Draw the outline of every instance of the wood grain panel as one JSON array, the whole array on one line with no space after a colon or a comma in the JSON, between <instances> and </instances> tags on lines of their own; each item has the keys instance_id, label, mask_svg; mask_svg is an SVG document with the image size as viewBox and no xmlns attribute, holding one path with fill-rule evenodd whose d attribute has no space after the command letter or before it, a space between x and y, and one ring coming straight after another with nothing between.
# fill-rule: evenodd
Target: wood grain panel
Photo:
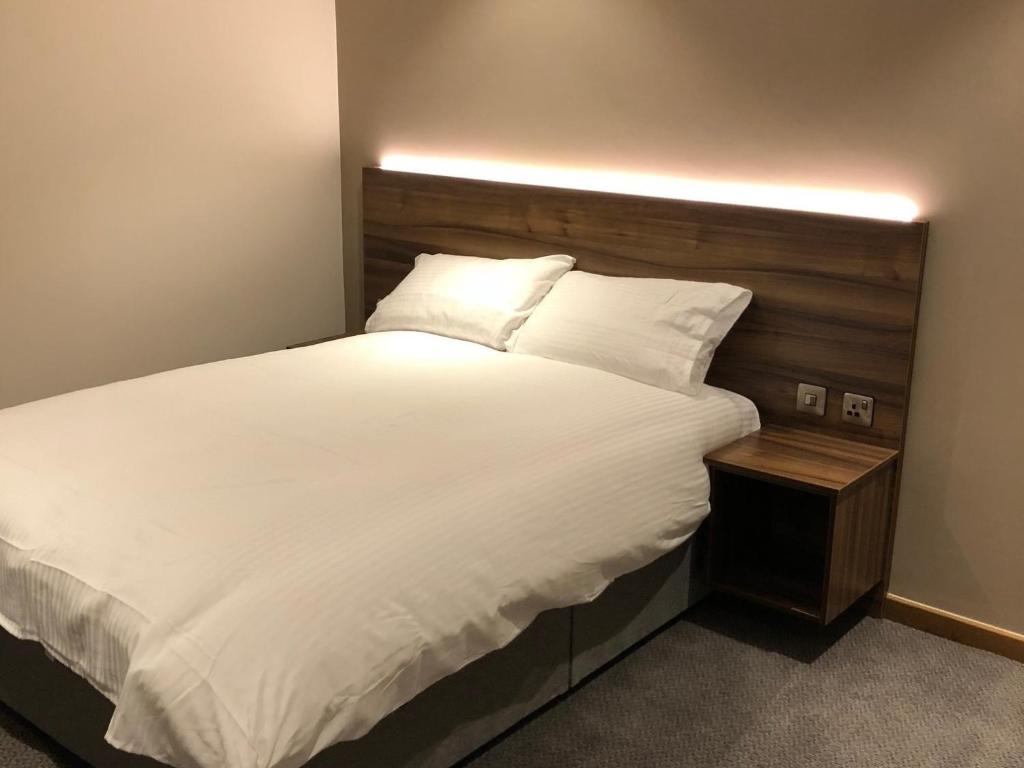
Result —
<instances>
[{"instance_id":1,"label":"wood grain panel","mask_svg":"<svg viewBox=\"0 0 1024 768\"><path fill-rule=\"evenodd\" d=\"M726 468L734 472L782 483L788 480L795 487L833 492L843 491L886 464L894 461L898 455L896 451L882 447L790 428L768 425L756 432L708 454L704 459L710 466Z\"/></svg>"},{"instance_id":2,"label":"wood grain panel","mask_svg":"<svg viewBox=\"0 0 1024 768\"><path fill-rule=\"evenodd\" d=\"M845 217L536 187L363 169L364 293L367 315L410 269L415 256L422 252L445 252L495 258L532 257L563 251L576 257L578 270L617 276L640 276L728 282L752 289L755 299L718 352L707 381L748 396L757 405L765 422L796 426L894 448L902 445L927 228L925 223L896 223ZM845 390L876 397L875 424L869 429L841 422L839 403ZM829 387L828 409L823 419L794 411L796 384L803 381Z\"/></svg>"},{"instance_id":3,"label":"wood grain panel","mask_svg":"<svg viewBox=\"0 0 1024 768\"><path fill-rule=\"evenodd\" d=\"M1024 634L1017 633L889 593L885 601L884 618L946 639L1001 655L1020 662L1024 662Z\"/></svg>"},{"instance_id":4,"label":"wood grain panel","mask_svg":"<svg viewBox=\"0 0 1024 768\"><path fill-rule=\"evenodd\" d=\"M838 497L834 511L832 537L832 546L825 597L824 619L827 624L845 610L856 600L883 580L886 541L890 511L890 498L895 468L891 465L872 475L860 485Z\"/></svg>"}]
</instances>

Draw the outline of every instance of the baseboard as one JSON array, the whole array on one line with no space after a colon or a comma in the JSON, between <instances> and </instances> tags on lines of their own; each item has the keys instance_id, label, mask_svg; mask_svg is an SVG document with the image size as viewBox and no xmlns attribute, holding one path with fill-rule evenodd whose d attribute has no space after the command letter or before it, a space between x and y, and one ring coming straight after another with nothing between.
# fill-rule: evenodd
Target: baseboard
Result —
<instances>
[{"instance_id":1,"label":"baseboard","mask_svg":"<svg viewBox=\"0 0 1024 768\"><path fill-rule=\"evenodd\" d=\"M1000 655L1024 663L1024 635L1013 632L889 593L885 601L884 618L897 622L928 633Z\"/></svg>"}]
</instances>

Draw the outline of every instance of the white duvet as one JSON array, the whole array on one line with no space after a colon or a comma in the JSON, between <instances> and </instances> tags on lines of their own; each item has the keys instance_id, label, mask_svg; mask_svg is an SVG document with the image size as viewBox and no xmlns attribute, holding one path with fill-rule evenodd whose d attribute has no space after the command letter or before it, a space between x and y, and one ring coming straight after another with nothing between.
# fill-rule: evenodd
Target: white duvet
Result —
<instances>
[{"instance_id":1,"label":"white duvet","mask_svg":"<svg viewBox=\"0 0 1024 768\"><path fill-rule=\"evenodd\" d=\"M336 741L357 738L387 714L434 682L515 638L541 610L593 599L615 577L646 564L690 535L708 511L708 482L701 455L758 427L756 410L745 398L709 387L693 397L661 390L604 372L419 333L372 334L308 348L210 364L92 389L0 411L0 623L9 633L38 641L117 705L106 737L113 746L182 767L231 768L297 766Z\"/></svg>"}]
</instances>

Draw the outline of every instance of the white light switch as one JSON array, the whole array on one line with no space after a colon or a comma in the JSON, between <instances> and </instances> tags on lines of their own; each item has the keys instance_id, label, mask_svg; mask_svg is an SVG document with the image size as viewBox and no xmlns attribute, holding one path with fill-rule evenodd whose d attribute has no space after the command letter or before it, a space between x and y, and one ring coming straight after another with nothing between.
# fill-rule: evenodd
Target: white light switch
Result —
<instances>
[{"instance_id":1,"label":"white light switch","mask_svg":"<svg viewBox=\"0 0 1024 768\"><path fill-rule=\"evenodd\" d=\"M798 386L796 407L798 411L813 414L819 416L824 416L827 397L827 391L824 387L808 384L800 383Z\"/></svg>"}]
</instances>

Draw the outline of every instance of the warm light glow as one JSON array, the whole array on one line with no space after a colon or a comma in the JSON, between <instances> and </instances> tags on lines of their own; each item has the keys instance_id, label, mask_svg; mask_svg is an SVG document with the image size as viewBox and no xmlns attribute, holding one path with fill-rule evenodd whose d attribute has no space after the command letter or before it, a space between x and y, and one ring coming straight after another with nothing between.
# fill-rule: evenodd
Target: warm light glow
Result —
<instances>
[{"instance_id":1,"label":"warm light glow","mask_svg":"<svg viewBox=\"0 0 1024 768\"><path fill-rule=\"evenodd\" d=\"M912 200L900 195L822 188L695 180L647 174L566 168L477 160L403 154L388 154L381 159L381 168L391 170L454 177L583 190L599 191L665 198L834 214L910 222L918 216L918 207Z\"/></svg>"}]
</instances>

